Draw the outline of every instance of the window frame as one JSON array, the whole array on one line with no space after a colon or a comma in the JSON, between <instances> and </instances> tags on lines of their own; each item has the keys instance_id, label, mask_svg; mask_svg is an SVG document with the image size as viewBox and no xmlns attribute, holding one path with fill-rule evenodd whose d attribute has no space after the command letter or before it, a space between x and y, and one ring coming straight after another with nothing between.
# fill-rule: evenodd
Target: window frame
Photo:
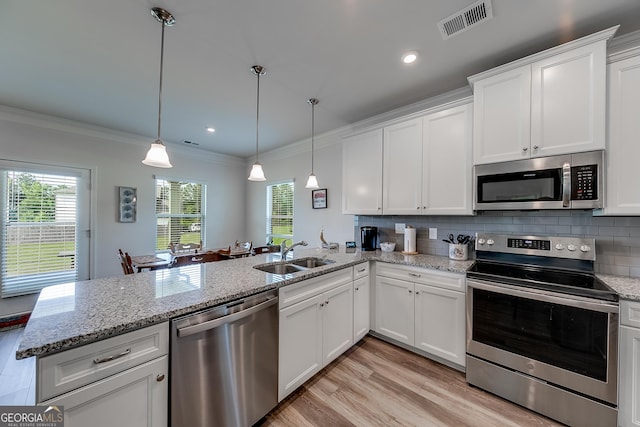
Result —
<instances>
[{"instance_id":1,"label":"window frame","mask_svg":"<svg viewBox=\"0 0 640 427\"><path fill-rule=\"evenodd\" d=\"M265 207L266 211L265 218L265 242L268 243L278 244L283 240L293 240L294 236L295 206L295 179L288 179L270 183L266 185L266 200ZM292 193L291 198L291 234L273 233L271 220L275 217L271 214L273 206L272 201L272 188L284 184L290 184ZM282 220L288 218L288 216L280 216ZM280 242L274 242L274 239L280 239Z\"/></svg>"}]
</instances>

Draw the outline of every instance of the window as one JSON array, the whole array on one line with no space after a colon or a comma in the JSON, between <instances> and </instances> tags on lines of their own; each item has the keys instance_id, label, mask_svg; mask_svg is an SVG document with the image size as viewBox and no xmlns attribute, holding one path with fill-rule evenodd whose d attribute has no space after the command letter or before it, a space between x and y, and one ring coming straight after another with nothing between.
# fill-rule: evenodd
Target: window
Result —
<instances>
[{"instance_id":1,"label":"window","mask_svg":"<svg viewBox=\"0 0 640 427\"><path fill-rule=\"evenodd\" d=\"M88 234L89 202L89 171L16 162L0 161L0 182L2 186L2 199L0 203L2 214L0 233L2 243L1 258L0 292L3 298L34 293L49 285L65 283L89 278Z\"/></svg>"},{"instance_id":2,"label":"window","mask_svg":"<svg viewBox=\"0 0 640 427\"><path fill-rule=\"evenodd\" d=\"M194 243L198 244L202 242L204 230L204 199L203 195L206 191L206 186L199 183L187 182L165 179L156 179L156 212L157 224L156 251L166 251L171 243Z\"/></svg>"},{"instance_id":3,"label":"window","mask_svg":"<svg viewBox=\"0 0 640 427\"><path fill-rule=\"evenodd\" d=\"M283 241L289 239L293 239L294 190L294 182L284 182L267 186L267 207L266 230L266 242L278 245Z\"/></svg>"}]
</instances>

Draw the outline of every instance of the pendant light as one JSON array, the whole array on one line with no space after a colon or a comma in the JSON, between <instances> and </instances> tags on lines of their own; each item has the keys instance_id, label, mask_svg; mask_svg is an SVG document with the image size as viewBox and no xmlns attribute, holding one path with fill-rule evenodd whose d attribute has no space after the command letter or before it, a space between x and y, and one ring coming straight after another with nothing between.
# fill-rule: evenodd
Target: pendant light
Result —
<instances>
[{"instance_id":1,"label":"pendant light","mask_svg":"<svg viewBox=\"0 0 640 427\"><path fill-rule=\"evenodd\" d=\"M250 174L248 178L249 181L265 181L266 179L263 171L262 166L259 162L258 157L259 150L258 149L259 123L259 110L260 88L260 77L266 74L264 67L258 65L254 65L251 70L257 77L257 97L256 120L256 160L252 167Z\"/></svg>"},{"instance_id":2,"label":"pendant light","mask_svg":"<svg viewBox=\"0 0 640 427\"><path fill-rule=\"evenodd\" d=\"M310 98L307 102L311 105L312 109L311 132L311 173L305 186L305 188L312 189L318 189L319 187L316 175L314 173L314 113L315 105L317 105L319 101L315 98Z\"/></svg>"},{"instance_id":3,"label":"pendant light","mask_svg":"<svg viewBox=\"0 0 640 427\"><path fill-rule=\"evenodd\" d=\"M171 26L175 24L175 20L172 14L164 9L157 7L151 8L151 13L162 25L161 47L160 64L159 92L158 99L158 110L157 139L151 145L151 147L142 163L153 167L168 168L172 167L167 153L166 148L161 139L161 117L162 95L163 69L164 43L164 36L165 26Z\"/></svg>"}]
</instances>

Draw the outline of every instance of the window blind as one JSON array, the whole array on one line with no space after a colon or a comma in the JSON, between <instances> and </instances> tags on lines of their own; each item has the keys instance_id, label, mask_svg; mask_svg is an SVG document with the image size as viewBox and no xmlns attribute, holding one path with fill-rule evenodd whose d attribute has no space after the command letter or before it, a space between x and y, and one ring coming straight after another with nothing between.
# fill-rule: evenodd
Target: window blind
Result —
<instances>
[{"instance_id":1,"label":"window blind","mask_svg":"<svg viewBox=\"0 0 640 427\"><path fill-rule=\"evenodd\" d=\"M156 251L166 251L171 243L199 243L203 241L204 227L204 202L203 195L206 191L206 185L192 182L184 182L166 179L156 179L156 216L157 220Z\"/></svg>"},{"instance_id":2,"label":"window blind","mask_svg":"<svg viewBox=\"0 0 640 427\"><path fill-rule=\"evenodd\" d=\"M2 206L2 228L1 284L0 291L3 298L37 292L45 286L75 281L77 277L77 237L77 200L78 177L36 172L29 170L2 170L3 199Z\"/></svg>"},{"instance_id":3,"label":"window blind","mask_svg":"<svg viewBox=\"0 0 640 427\"><path fill-rule=\"evenodd\" d=\"M267 204L266 235L267 243L280 244L282 241L293 238L294 199L294 182L285 182L267 186Z\"/></svg>"}]
</instances>

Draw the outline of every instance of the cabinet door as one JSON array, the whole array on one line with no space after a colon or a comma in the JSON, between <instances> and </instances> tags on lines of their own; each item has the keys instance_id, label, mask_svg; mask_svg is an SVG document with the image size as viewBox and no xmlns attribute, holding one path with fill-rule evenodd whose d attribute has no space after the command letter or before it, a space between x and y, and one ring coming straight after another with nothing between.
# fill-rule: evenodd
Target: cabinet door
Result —
<instances>
[{"instance_id":1,"label":"cabinet door","mask_svg":"<svg viewBox=\"0 0 640 427\"><path fill-rule=\"evenodd\" d=\"M120 426L143 427L166 427L168 422L168 356L163 356L154 360L124 371L39 404L42 405L64 405L65 426L70 427L107 427Z\"/></svg>"},{"instance_id":2,"label":"cabinet door","mask_svg":"<svg viewBox=\"0 0 640 427\"><path fill-rule=\"evenodd\" d=\"M323 319L323 366L329 363L353 345L353 283L351 282L329 291L324 294Z\"/></svg>"},{"instance_id":3,"label":"cabinet door","mask_svg":"<svg viewBox=\"0 0 640 427\"><path fill-rule=\"evenodd\" d=\"M376 276L375 303L375 328L376 332L398 341L412 346L414 342L414 300L413 291L414 287L413 283L381 276Z\"/></svg>"},{"instance_id":4,"label":"cabinet door","mask_svg":"<svg viewBox=\"0 0 640 427\"><path fill-rule=\"evenodd\" d=\"M607 163L605 184L607 188L604 213L616 215L640 215L640 192L637 188L640 178L640 169L637 164L640 157L640 145L637 141L640 134L640 67L640 56L637 56L609 64L609 102L608 119L609 123L606 159Z\"/></svg>"},{"instance_id":5,"label":"cabinet door","mask_svg":"<svg viewBox=\"0 0 640 427\"><path fill-rule=\"evenodd\" d=\"M422 213L435 215L440 214L458 214L469 215L473 214L472 199L472 131L473 107L469 104L429 115L423 118L423 148L422 171L423 175L422 192Z\"/></svg>"},{"instance_id":6,"label":"cabinet door","mask_svg":"<svg viewBox=\"0 0 640 427\"><path fill-rule=\"evenodd\" d=\"M320 306L326 298L321 294L280 310L279 323L279 370L278 391L280 401L322 368L322 311Z\"/></svg>"},{"instance_id":7,"label":"cabinet door","mask_svg":"<svg viewBox=\"0 0 640 427\"><path fill-rule=\"evenodd\" d=\"M623 426L640 426L640 329L620 326L620 335L619 400L619 408L618 425Z\"/></svg>"},{"instance_id":8,"label":"cabinet door","mask_svg":"<svg viewBox=\"0 0 640 427\"><path fill-rule=\"evenodd\" d=\"M424 351L462 366L465 365L465 297L464 293L423 285L415 284L415 346Z\"/></svg>"},{"instance_id":9,"label":"cabinet door","mask_svg":"<svg viewBox=\"0 0 640 427\"><path fill-rule=\"evenodd\" d=\"M382 213L382 128L343 139L343 173L342 214L363 214L378 215Z\"/></svg>"},{"instance_id":10,"label":"cabinet door","mask_svg":"<svg viewBox=\"0 0 640 427\"><path fill-rule=\"evenodd\" d=\"M421 213L422 171L422 119L418 118L384 128L383 149L383 214L413 215Z\"/></svg>"},{"instance_id":11,"label":"cabinet door","mask_svg":"<svg viewBox=\"0 0 640 427\"><path fill-rule=\"evenodd\" d=\"M531 157L537 157L595 150L605 148L606 65L606 41L597 43L568 51L532 64L531 91Z\"/></svg>"},{"instance_id":12,"label":"cabinet door","mask_svg":"<svg viewBox=\"0 0 640 427\"><path fill-rule=\"evenodd\" d=\"M363 338L370 330L370 279L368 275L357 279L353 281L354 293L354 342L356 342Z\"/></svg>"},{"instance_id":13,"label":"cabinet door","mask_svg":"<svg viewBox=\"0 0 640 427\"><path fill-rule=\"evenodd\" d=\"M478 81L474 83L473 157L473 164L482 164L529 158L530 134L531 66L527 65Z\"/></svg>"}]
</instances>

